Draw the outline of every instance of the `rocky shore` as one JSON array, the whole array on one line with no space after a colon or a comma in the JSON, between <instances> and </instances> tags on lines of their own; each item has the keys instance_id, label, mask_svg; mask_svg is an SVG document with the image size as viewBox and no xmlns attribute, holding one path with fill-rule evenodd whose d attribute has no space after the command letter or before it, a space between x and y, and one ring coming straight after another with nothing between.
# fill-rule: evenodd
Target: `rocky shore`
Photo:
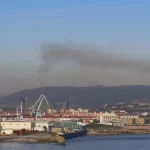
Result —
<instances>
[{"instance_id":1,"label":"rocky shore","mask_svg":"<svg viewBox=\"0 0 150 150\"><path fill-rule=\"evenodd\" d=\"M40 143L47 142L45 143L50 142L54 142L58 144L59 145L65 145L66 143L66 142L64 138L60 136L0 136L0 142L19 142L34 143L38 143L36 142Z\"/></svg>"},{"instance_id":2,"label":"rocky shore","mask_svg":"<svg viewBox=\"0 0 150 150\"><path fill-rule=\"evenodd\" d=\"M105 132L101 133L97 132L88 132L87 135L90 136L98 136L111 135L127 135L131 134L129 135L134 134L150 134L150 130L149 132L143 131L138 131L134 132L132 131L130 132L111 132L107 133Z\"/></svg>"},{"instance_id":3,"label":"rocky shore","mask_svg":"<svg viewBox=\"0 0 150 150\"><path fill-rule=\"evenodd\" d=\"M110 135L121 135L136 134L150 134L150 126L125 126L120 128L120 127L109 126L97 124L93 125L95 124L91 125L88 125L87 127L88 131L87 135L90 136L95 136Z\"/></svg>"}]
</instances>

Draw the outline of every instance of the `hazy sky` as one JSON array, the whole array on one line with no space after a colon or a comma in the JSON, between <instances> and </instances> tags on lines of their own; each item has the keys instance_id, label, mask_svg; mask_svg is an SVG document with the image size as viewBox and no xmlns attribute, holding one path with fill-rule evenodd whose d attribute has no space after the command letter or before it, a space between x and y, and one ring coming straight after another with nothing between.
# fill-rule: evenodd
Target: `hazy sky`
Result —
<instances>
[{"instance_id":1,"label":"hazy sky","mask_svg":"<svg viewBox=\"0 0 150 150\"><path fill-rule=\"evenodd\" d=\"M56 68L47 73L46 82L39 78L39 69L41 65L40 52L41 44L45 42L50 43L67 43L69 42L89 44L93 48L89 49L92 51L95 47L103 52L110 53L114 56L132 60L132 58L136 59L140 59L140 63L150 59L150 4L149 0L128 0L124 1L118 0L45 0L8 0L4 1L0 0L0 5L0 81L0 94L6 94L28 88L32 88L43 85L49 86L54 85L71 85L76 86L99 85L111 85L134 84L139 84L150 85L150 73L136 70L132 68L125 68L122 66L119 68L110 68L99 66L84 66L77 67L77 66L66 68L63 61L63 65L59 64ZM143 67L141 63L139 67Z\"/></svg>"}]
</instances>

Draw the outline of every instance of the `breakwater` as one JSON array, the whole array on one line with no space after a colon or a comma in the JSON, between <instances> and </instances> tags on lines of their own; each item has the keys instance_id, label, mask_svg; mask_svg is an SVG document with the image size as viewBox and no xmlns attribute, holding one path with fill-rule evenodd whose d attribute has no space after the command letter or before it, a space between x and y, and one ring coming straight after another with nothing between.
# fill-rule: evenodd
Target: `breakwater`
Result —
<instances>
[{"instance_id":1,"label":"breakwater","mask_svg":"<svg viewBox=\"0 0 150 150\"><path fill-rule=\"evenodd\" d=\"M88 133L87 135L91 136L106 135L119 135L134 134L150 134L150 126L128 126L120 127L110 126L98 124L90 124L85 127L88 129Z\"/></svg>"},{"instance_id":2,"label":"breakwater","mask_svg":"<svg viewBox=\"0 0 150 150\"><path fill-rule=\"evenodd\" d=\"M63 137L59 136L51 136L47 135L49 136L0 136L0 142L24 142L31 143L35 142L34 143L36 142L41 143L46 142L46 143L50 142L54 142L60 145L65 145L66 143L65 139Z\"/></svg>"},{"instance_id":3,"label":"breakwater","mask_svg":"<svg viewBox=\"0 0 150 150\"><path fill-rule=\"evenodd\" d=\"M88 129L88 133L87 135L91 136L106 135L119 135L134 134L150 134L150 126L127 126L121 127L109 126L97 124L91 124L93 125L88 125L87 128Z\"/></svg>"}]
</instances>

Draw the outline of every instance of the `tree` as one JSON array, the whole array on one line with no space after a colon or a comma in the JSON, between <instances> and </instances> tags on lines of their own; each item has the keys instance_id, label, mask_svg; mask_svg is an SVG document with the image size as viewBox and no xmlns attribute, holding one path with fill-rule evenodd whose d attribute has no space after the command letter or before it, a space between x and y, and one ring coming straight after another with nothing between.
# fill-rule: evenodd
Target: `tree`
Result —
<instances>
[{"instance_id":1,"label":"tree","mask_svg":"<svg viewBox=\"0 0 150 150\"><path fill-rule=\"evenodd\" d=\"M99 122L98 121L97 119L93 119L93 123L95 124Z\"/></svg>"}]
</instances>

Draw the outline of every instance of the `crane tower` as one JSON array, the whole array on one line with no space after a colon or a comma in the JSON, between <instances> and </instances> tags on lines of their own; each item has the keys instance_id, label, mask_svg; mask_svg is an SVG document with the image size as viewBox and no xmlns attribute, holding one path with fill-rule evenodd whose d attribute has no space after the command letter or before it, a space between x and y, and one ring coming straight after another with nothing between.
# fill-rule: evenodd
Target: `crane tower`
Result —
<instances>
[{"instance_id":1,"label":"crane tower","mask_svg":"<svg viewBox=\"0 0 150 150\"><path fill-rule=\"evenodd\" d=\"M42 94L38 99L35 104L31 107L28 109L32 111L31 112L34 118L37 119L38 116L42 117L41 116L43 112L46 112L44 111L50 108L50 106L47 99L45 95Z\"/></svg>"}]
</instances>

